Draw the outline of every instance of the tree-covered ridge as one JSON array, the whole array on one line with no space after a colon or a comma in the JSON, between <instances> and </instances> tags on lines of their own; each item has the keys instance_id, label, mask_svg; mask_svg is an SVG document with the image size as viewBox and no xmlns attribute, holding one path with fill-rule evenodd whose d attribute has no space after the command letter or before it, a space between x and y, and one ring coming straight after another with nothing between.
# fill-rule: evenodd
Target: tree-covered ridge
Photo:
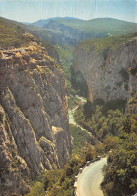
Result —
<instances>
[{"instance_id":1,"label":"tree-covered ridge","mask_svg":"<svg viewBox=\"0 0 137 196\"><path fill-rule=\"evenodd\" d=\"M125 196L129 195L134 194L137 192L137 145L137 136L136 132L133 131L131 121L132 117L131 119L128 115L125 120L123 124L123 130L118 140L117 144L112 151L109 156L108 160L108 164L106 170L104 182L102 183L102 187L105 193L106 191L107 195L118 196L124 195Z\"/></svg>"},{"instance_id":2,"label":"tree-covered ridge","mask_svg":"<svg viewBox=\"0 0 137 196\"><path fill-rule=\"evenodd\" d=\"M120 134L118 139L117 137L117 145L114 145L112 149L111 147L112 152L109 155L107 168L106 169L104 182L102 183L102 187L104 191L107 195L117 196L121 196L121 195L125 196L130 195L137 193L137 108L137 93L135 92L131 92L132 95L128 102L128 111L125 118L124 118L121 129L121 133Z\"/></svg>"},{"instance_id":3,"label":"tree-covered ridge","mask_svg":"<svg viewBox=\"0 0 137 196\"><path fill-rule=\"evenodd\" d=\"M102 50L107 49L113 50L123 45L127 45L125 44L135 39L137 39L137 33L132 33L134 34L130 33L132 34L121 35L117 36L111 36L104 38L97 38L84 41L79 43L79 47L83 48L89 51L101 52Z\"/></svg>"},{"instance_id":4,"label":"tree-covered ridge","mask_svg":"<svg viewBox=\"0 0 137 196\"><path fill-rule=\"evenodd\" d=\"M120 20L118 20L110 18L100 18L89 20L88 21L75 18L71 18L67 17L69 18L52 18L48 20L42 21L37 22L32 24L38 26L40 23L40 26L46 28L48 23L52 23L53 22L58 26L59 24L63 24L64 26L69 27L73 29L77 30L81 32L93 33L97 35L97 34L108 35L109 33L113 35L116 35L129 33L136 32L137 30L137 24Z\"/></svg>"},{"instance_id":5,"label":"tree-covered ridge","mask_svg":"<svg viewBox=\"0 0 137 196\"><path fill-rule=\"evenodd\" d=\"M137 24L135 23L126 22L121 20L118 20L110 18L96 18L98 19L87 20L89 21L84 20L70 19L56 19L56 21L72 28L74 28L81 31L96 33L100 33L100 32L105 34L106 32L110 33L114 35L123 34L131 32L135 32L137 29Z\"/></svg>"}]
</instances>

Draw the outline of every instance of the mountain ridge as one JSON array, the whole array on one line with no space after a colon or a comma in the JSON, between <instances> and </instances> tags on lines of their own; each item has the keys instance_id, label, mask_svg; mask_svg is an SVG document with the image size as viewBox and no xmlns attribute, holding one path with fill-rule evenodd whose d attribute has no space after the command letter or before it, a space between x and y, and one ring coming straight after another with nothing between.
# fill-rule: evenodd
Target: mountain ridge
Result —
<instances>
[{"instance_id":1,"label":"mountain ridge","mask_svg":"<svg viewBox=\"0 0 137 196\"><path fill-rule=\"evenodd\" d=\"M76 46L78 42L85 40L87 40L93 38L106 37L120 35L137 32L137 24L120 20L109 18L98 18L86 21L82 20L73 19L69 18L70 19L62 18L59 18L55 19L48 19L50 20L40 28L51 31L57 35L61 34L62 39L64 39L64 43L70 44L71 45ZM58 41L61 42L61 41L62 40ZM55 41L56 43L56 38Z\"/></svg>"},{"instance_id":2,"label":"mountain ridge","mask_svg":"<svg viewBox=\"0 0 137 196\"><path fill-rule=\"evenodd\" d=\"M63 19L70 19L74 20L72 19L77 20L81 20L81 19L70 17L66 17L68 16L64 17L54 17L45 19L41 19L32 23L29 23L29 24L37 27L41 27L46 24L50 21L52 20Z\"/></svg>"}]
</instances>

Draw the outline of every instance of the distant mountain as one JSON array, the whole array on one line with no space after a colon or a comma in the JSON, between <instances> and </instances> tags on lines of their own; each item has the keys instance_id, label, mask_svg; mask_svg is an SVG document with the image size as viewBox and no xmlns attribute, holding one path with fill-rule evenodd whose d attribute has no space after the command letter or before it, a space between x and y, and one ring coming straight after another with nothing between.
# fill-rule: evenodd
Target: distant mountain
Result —
<instances>
[{"instance_id":1,"label":"distant mountain","mask_svg":"<svg viewBox=\"0 0 137 196\"><path fill-rule=\"evenodd\" d=\"M56 17L52 18L39 20L33 23L30 24L36 27L42 27L47 24L48 24L50 20L53 20L61 18L59 17Z\"/></svg>"},{"instance_id":2,"label":"distant mountain","mask_svg":"<svg viewBox=\"0 0 137 196\"><path fill-rule=\"evenodd\" d=\"M56 18L52 18L38 21L29 25L21 24L23 23L13 22L16 24L24 29L24 30L29 32L47 42L54 44L58 44L64 46L68 45L71 46L76 46L78 42L83 41L88 39L97 38L109 37L113 36L120 35L137 32L137 24L109 18L100 18L94 19L87 21L75 18L68 17L62 18L58 17ZM38 26L42 26L43 27L38 27Z\"/></svg>"},{"instance_id":3,"label":"distant mountain","mask_svg":"<svg viewBox=\"0 0 137 196\"><path fill-rule=\"evenodd\" d=\"M137 32L137 24L110 18L100 18L89 20L87 21L75 18L68 17L62 18L58 17L56 18L52 18L44 20L41 20L31 24L32 25L36 27L41 27L39 34L42 38L46 39L47 42L50 37L50 41L54 44L56 43L62 45L62 44L75 45L79 42L85 40L92 38L108 37L118 35ZM45 35L44 29L51 35L45 36Z\"/></svg>"},{"instance_id":4,"label":"distant mountain","mask_svg":"<svg viewBox=\"0 0 137 196\"><path fill-rule=\"evenodd\" d=\"M137 30L137 25L136 23L132 23L115 19L107 18L99 18L86 21L84 20L69 19L63 18L59 18L61 19L52 20L48 21L50 22L46 24L42 27L44 28L52 30L59 30L59 26L63 25L72 29L79 30L77 31L88 33L98 37L100 37L100 33L102 35L109 35L107 34L118 35L127 33L136 32ZM52 26L53 22L54 20L54 25L56 22L56 27L55 29L55 25L53 29ZM62 33L62 28L61 31Z\"/></svg>"},{"instance_id":5,"label":"distant mountain","mask_svg":"<svg viewBox=\"0 0 137 196\"><path fill-rule=\"evenodd\" d=\"M21 22L26 25L30 25L32 23L26 22Z\"/></svg>"},{"instance_id":6,"label":"distant mountain","mask_svg":"<svg viewBox=\"0 0 137 196\"><path fill-rule=\"evenodd\" d=\"M81 20L76 18L70 17L63 17L65 18L59 17L55 17L51 18L39 20L33 23L30 24L37 27L42 27L47 24L52 20L60 20L62 19L71 20L69 19L74 20Z\"/></svg>"}]
</instances>

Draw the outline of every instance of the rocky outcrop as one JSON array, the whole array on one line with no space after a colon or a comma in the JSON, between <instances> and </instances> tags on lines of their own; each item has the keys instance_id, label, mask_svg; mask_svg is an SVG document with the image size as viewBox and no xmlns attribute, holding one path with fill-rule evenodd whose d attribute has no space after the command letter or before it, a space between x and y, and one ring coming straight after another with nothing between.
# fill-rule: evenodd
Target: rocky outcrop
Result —
<instances>
[{"instance_id":1,"label":"rocky outcrop","mask_svg":"<svg viewBox=\"0 0 137 196\"><path fill-rule=\"evenodd\" d=\"M17 49L3 50L0 51L0 100L1 104L0 109L0 185L0 195L22 195L29 191L29 188L23 179L27 179L29 177L34 177L42 171L46 169L58 168L67 162L71 154L71 137L69 129L68 117L68 113L65 82L63 72L60 68L50 56L46 53L45 49L35 43L33 43L26 47Z\"/></svg>"},{"instance_id":2,"label":"rocky outcrop","mask_svg":"<svg viewBox=\"0 0 137 196\"><path fill-rule=\"evenodd\" d=\"M124 38L112 38L102 39L91 41L84 42L78 45L77 49L76 47L75 58L73 68L73 73L76 83L81 79L76 77L79 72L82 76L81 81L83 77L86 82L86 88L88 88L88 98L91 102L97 99L102 99L105 101L117 99L122 99L126 100L130 95L130 91L136 91L137 89L136 77L135 77L137 70L137 43L136 34L132 37Z\"/></svg>"}]
</instances>

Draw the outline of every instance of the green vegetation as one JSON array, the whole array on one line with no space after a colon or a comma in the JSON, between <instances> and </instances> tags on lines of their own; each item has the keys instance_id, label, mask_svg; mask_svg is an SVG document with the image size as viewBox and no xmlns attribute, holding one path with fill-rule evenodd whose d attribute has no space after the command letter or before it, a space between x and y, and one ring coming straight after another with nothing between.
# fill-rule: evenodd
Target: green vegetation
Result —
<instances>
[{"instance_id":1,"label":"green vegetation","mask_svg":"<svg viewBox=\"0 0 137 196\"><path fill-rule=\"evenodd\" d=\"M132 40L137 37L137 34L125 34L127 35L118 36L103 38L89 39L91 40L84 41L80 43L79 42L79 47L81 47L87 50L88 51L100 52L104 50L104 49L108 49L113 50L121 46L126 44L128 41Z\"/></svg>"},{"instance_id":2,"label":"green vegetation","mask_svg":"<svg viewBox=\"0 0 137 196\"><path fill-rule=\"evenodd\" d=\"M133 120L132 117L127 116L124 121L123 124L123 130L121 134L117 143L112 151L109 156L108 163L106 169L104 182L102 183L102 187L105 193L108 195L116 196L127 195L135 194L137 191L137 168L136 164L137 158L137 136L135 131L134 133L134 129L135 128L131 127L136 125L137 121L132 124ZM137 126L136 129L137 131Z\"/></svg>"},{"instance_id":3,"label":"green vegetation","mask_svg":"<svg viewBox=\"0 0 137 196\"><path fill-rule=\"evenodd\" d=\"M106 35L110 34L115 35L123 34L135 32L137 31L137 27L136 23L132 23L114 19L108 18L99 18L86 21L75 18L50 18L52 19L37 21L38 22L31 24L37 27L39 26L42 27L47 28L47 25L51 22L57 25L61 24L67 27L77 30L81 32L85 32L98 35Z\"/></svg>"},{"instance_id":4,"label":"green vegetation","mask_svg":"<svg viewBox=\"0 0 137 196\"><path fill-rule=\"evenodd\" d=\"M72 29L76 30L81 33L82 32L87 34L87 36L100 37L104 37L110 35L119 35L136 32L137 31L137 27L136 23L132 23L114 19L108 18L103 18L93 19L88 21L75 19L76 18L70 19L72 18L54 18L56 19L49 20L47 24L47 21L43 22L43 25L40 27L48 28L48 26L49 24L54 22L54 25L55 29L59 29L59 25L63 25Z\"/></svg>"},{"instance_id":5,"label":"green vegetation","mask_svg":"<svg viewBox=\"0 0 137 196\"><path fill-rule=\"evenodd\" d=\"M137 93L131 92L132 96L129 100L129 105L128 109L129 115L128 113L124 119L122 111L116 110L109 110L111 104L110 104L104 114L103 110L104 104L101 106L96 105L96 110L91 103L89 103L83 107L81 105L74 115L75 115L75 120L84 127L90 131L98 137L98 139L102 141L102 143L98 143L95 147L97 155L107 154L109 155L108 160L108 165L104 169L104 173L105 177L102 184L102 188L104 192L104 195L109 196L119 196L124 195L122 196L132 195L137 192L137 168L136 164L137 158L137 117L135 109L137 102ZM103 101L98 99L97 103L101 103ZM84 115L86 111L89 115ZM90 107L92 108L91 110L87 109Z\"/></svg>"},{"instance_id":6,"label":"green vegetation","mask_svg":"<svg viewBox=\"0 0 137 196\"><path fill-rule=\"evenodd\" d=\"M68 103L69 109L73 109L75 107L79 104L79 98L76 97L75 94L70 94L69 96Z\"/></svg>"},{"instance_id":7,"label":"green vegetation","mask_svg":"<svg viewBox=\"0 0 137 196\"><path fill-rule=\"evenodd\" d=\"M17 26L23 29L25 29L23 30L32 34L38 38L39 38L43 41L45 41L49 43L56 44L62 43L63 46L63 42L62 39L63 33L51 30L43 29L45 28L40 28L36 26L28 25L23 24L19 22L11 21L7 20L8 21L12 23L12 24ZM7 19L3 19L5 20Z\"/></svg>"},{"instance_id":8,"label":"green vegetation","mask_svg":"<svg viewBox=\"0 0 137 196\"><path fill-rule=\"evenodd\" d=\"M73 140L72 139L73 143L73 152L74 154L78 154L80 151L81 147L83 147L87 145L88 144L90 145L91 140L89 134L85 131L81 129L81 128L71 124L70 127L71 133Z\"/></svg>"},{"instance_id":9,"label":"green vegetation","mask_svg":"<svg viewBox=\"0 0 137 196\"><path fill-rule=\"evenodd\" d=\"M58 54L56 50L53 46L46 42L41 40L40 39L35 37L26 31L31 32L30 30L31 28L32 32L36 32L33 34L37 36L36 29L35 27L29 27L20 23L8 20L1 17L0 18L0 30L1 28L0 35L0 48L4 49L11 48L15 48L22 47L26 46L32 42L34 42L38 43L38 44L43 46L46 50L49 56L50 56L56 60L57 61L59 61L58 56Z\"/></svg>"},{"instance_id":10,"label":"green vegetation","mask_svg":"<svg viewBox=\"0 0 137 196\"><path fill-rule=\"evenodd\" d=\"M67 80L68 86L72 85L70 84L71 78L71 68L73 61L73 55L74 49L71 47L63 47L59 45L56 45L55 47L58 52L61 63L61 65L63 69Z\"/></svg>"},{"instance_id":11,"label":"green vegetation","mask_svg":"<svg viewBox=\"0 0 137 196\"><path fill-rule=\"evenodd\" d=\"M106 103L103 104L102 111L104 115L107 115L107 112L110 110L114 110L112 111L117 110L119 110L124 114L127 101L128 100L118 99L114 99L116 100L111 100L106 102Z\"/></svg>"},{"instance_id":12,"label":"green vegetation","mask_svg":"<svg viewBox=\"0 0 137 196\"><path fill-rule=\"evenodd\" d=\"M123 34L133 33L137 32L137 24L118 20L109 18L100 18L87 21L73 18L53 18L43 21L41 21L31 24L35 26L28 25L30 26L28 26L24 25L24 28L36 36L40 37L40 38L53 44L59 44L63 46L68 45L74 46L75 45L80 41L89 39L94 38L109 37L114 36L125 35ZM114 40L112 44L116 45ZM40 27L42 28L38 28L38 26Z\"/></svg>"},{"instance_id":13,"label":"green vegetation","mask_svg":"<svg viewBox=\"0 0 137 196\"><path fill-rule=\"evenodd\" d=\"M59 57L63 71L64 71L66 80L67 87L68 101L69 107L71 110L74 106L78 105L79 100L76 96L76 90L72 87L71 80L71 72L73 60L73 56L74 48L67 46L68 47L63 47L59 45L56 45L55 47L59 55Z\"/></svg>"},{"instance_id":14,"label":"green vegetation","mask_svg":"<svg viewBox=\"0 0 137 196\"><path fill-rule=\"evenodd\" d=\"M36 181L38 182L33 183L30 189L30 193L26 195L29 196L45 196L44 185L44 183L42 182Z\"/></svg>"},{"instance_id":15,"label":"green vegetation","mask_svg":"<svg viewBox=\"0 0 137 196\"><path fill-rule=\"evenodd\" d=\"M122 122L121 127L117 128L117 132L119 132L119 136L112 136L108 137L104 140L102 144L96 146L96 150L101 154L102 153L109 152L108 163L107 167L104 169L105 175L104 182L103 180L102 187L105 195L107 196L111 195L112 196L119 196L134 195L137 191L137 164L136 166L137 158L137 117L135 107L136 109L137 103L137 93L135 92L131 92L132 97L129 99L128 106L128 112Z\"/></svg>"},{"instance_id":16,"label":"green vegetation","mask_svg":"<svg viewBox=\"0 0 137 196\"><path fill-rule=\"evenodd\" d=\"M103 141L107 136L111 136L111 135L115 136L120 134L120 129L123 117L123 114L118 110L108 110L104 115L102 106L96 106L96 108L93 112L91 116L91 114L85 115L84 107L82 106L80 106L76 111L74 114L74 117L77 123L81 125L81 126L89 131L94 135L100 140Z\"/></svg>"},{"instance_id":17,"label":"green vegetation","mask_svg":"<svg viewBox=\"0 0 137 196\"><path fill-rule=\"evenodd\" d=\"M0 30L1 28L0 35L0 47L5 47L3 48L12 47L20 47L20 46L29 42L33 40L34 38L28 35L26 35L26 32L20 27L15 24L14 24L10 21L0 17Z\"/></svg>"},{"instance_id":18,"label":"green vegetation","mask_svg":"<svg viewBox=\"0 0 137 196\"><path fill-rule=\"evenodd\" d=\"M134 23L127 22L119 20L108 18L100 18L87 21L74 19L66 19L62 18L53 20L59 23L64 24L66 26L73 28L77 30L86 32L91 33L102 34L107 35L109 33L113 35L124 34L132 32L136 32L137 30L137 25Z\"/></svg>"}]
</instances>

